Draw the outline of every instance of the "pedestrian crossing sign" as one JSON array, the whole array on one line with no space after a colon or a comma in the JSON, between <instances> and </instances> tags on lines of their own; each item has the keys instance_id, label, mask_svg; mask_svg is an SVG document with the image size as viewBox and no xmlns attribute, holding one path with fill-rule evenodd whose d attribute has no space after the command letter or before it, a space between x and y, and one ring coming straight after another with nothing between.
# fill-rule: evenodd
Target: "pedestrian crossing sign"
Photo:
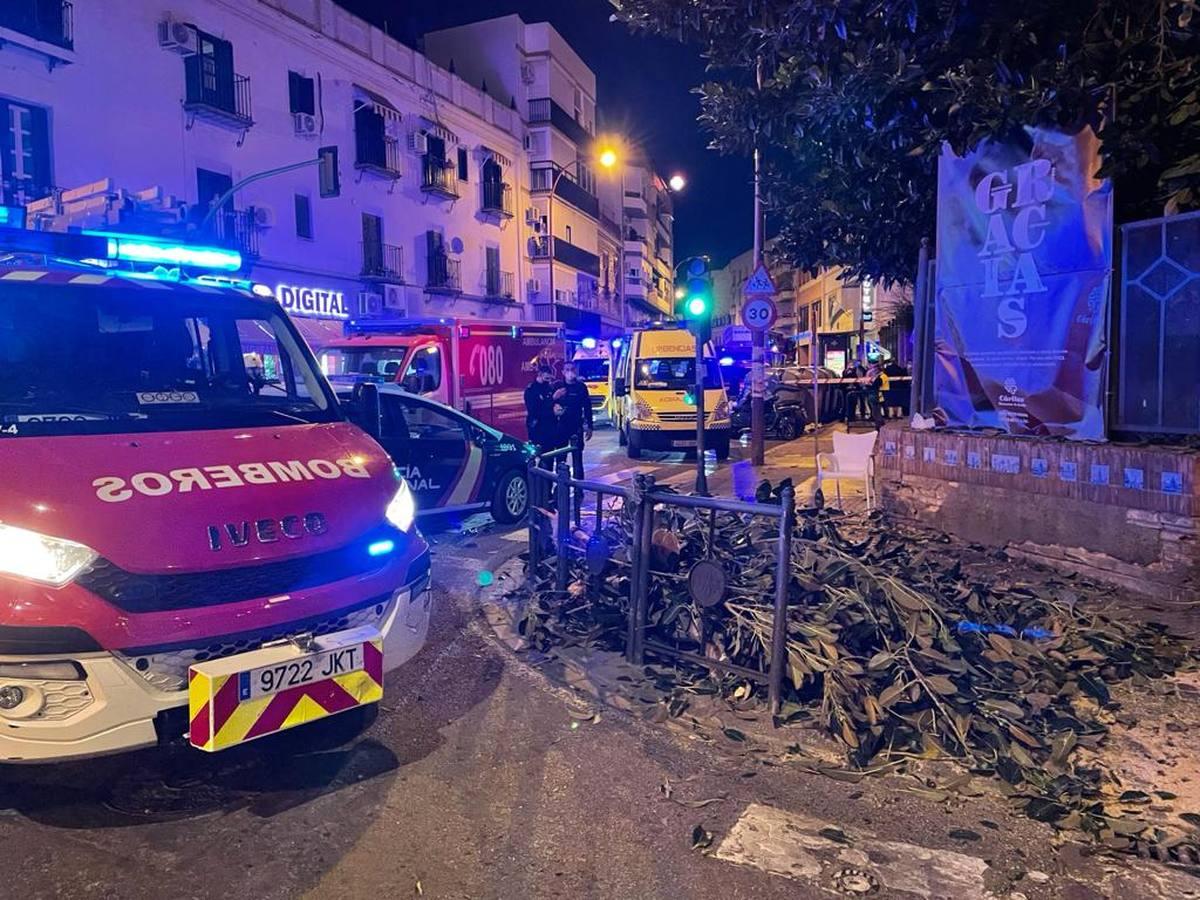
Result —
<instances>
[{"instance_id":1,"label":"pedestrian crossing sign","mask_svg":"<svg viewBox=\"0 0 1200 900\"><path fill-rule=\"evenodd\" d=\"M776 287L765 265L761 263L746 281L743 290L744 295L775 295Z\"/></svg>"}]
</instances>

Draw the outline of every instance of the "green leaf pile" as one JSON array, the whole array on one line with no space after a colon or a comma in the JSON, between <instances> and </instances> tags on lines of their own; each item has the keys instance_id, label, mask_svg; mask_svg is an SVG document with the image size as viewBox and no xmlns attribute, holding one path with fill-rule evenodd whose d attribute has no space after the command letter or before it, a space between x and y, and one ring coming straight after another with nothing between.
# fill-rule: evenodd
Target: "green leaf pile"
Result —
<instances>
[{"instance_id":1,"label":"green leaf pile","mask_svg":"<svg viewBox=\"0 0 1200 900\"><path fill-rule=\"evenodd\" d=\"M1100 746L1112 720L1110 686L1127 680L1161 678L1195 661L1191 646L1155 623L1131 624L1105 616L1080 599L1071 579L1047 577L1035 589L1014 578L988 580L964 575L960 546L941 538L877 526L858 543L841 536L834 513L802 512L795 533L788 591L786 700L807 708L844 747L851 767L866 770L909 759L951 759L1001 780L1005 790L1034 819L1088 832L1115 845L1155 839L1152 828L1129 816L1146 795L1114 790L1100 767L1079 762L1077 750ZM678 537L679 554L657 559L651 578L647 638L743 667L766 671L771 641L777 522L738 515L678 511L662 513L660 525ZM573 558L573 589L566 598L553 593L552 563L532 577L525 631L533 646L545 651L562 640L581 641L618 651L624 648L629 598L629 522L618 513L605 519L605 538L614 549L610 572L595 579ZM718 560L730 577L726 602L710 608L699 608L687 595L686 572L701 557ZM745 682L712 674L713 681L745 688Z\"/></svg>"}]
</instances>

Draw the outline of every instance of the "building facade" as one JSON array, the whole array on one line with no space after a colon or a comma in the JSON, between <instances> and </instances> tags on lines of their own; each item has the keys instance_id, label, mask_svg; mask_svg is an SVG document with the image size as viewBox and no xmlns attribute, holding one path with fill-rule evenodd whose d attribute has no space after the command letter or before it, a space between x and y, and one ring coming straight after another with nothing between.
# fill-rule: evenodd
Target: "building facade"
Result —
<instances>
[{"instance_id":1,"label":"building facade","mask_svg":"<svg viewBox=\"0 0 1200 900\"><path fill-rule=\"evenodd\" d=\"M25 205L30 227L60 230L75 226L162 235L237 246L247 263L243 275L271 286L314 343L339 335L346 318L440 315L506 321L557 319L575 328L622 320L612 242L605 246L609 291L605 296L595 174L585 162L595 121L595 77L552 28L511 17L468 27L465 53L444 32L429 36L429 56L417 52L327 0L178 0L165 9L136 0L11 0L0 6L0 188L5 203ZM340 195L322 199L315 165L302 166L231 189L247 178L316 159L319 147L339 150ZM548 209L549 188L561 171L554 209ZM559 308L593 317L587 321L554 314ZM516 27L521 40L506 45Z\"/></svg>"}]
</instances>

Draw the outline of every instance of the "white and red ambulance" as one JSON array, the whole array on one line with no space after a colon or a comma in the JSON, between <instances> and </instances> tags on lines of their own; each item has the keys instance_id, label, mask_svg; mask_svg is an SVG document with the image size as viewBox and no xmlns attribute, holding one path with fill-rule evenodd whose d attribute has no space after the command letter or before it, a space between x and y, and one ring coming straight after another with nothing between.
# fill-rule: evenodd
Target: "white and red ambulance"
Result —
<instances>
[{"instance_id":1,"label":"white and red ambulance","mask_svg":"<svg viewBox=\"0 0 1200 900\"><path fill-rule=\"evenodd\" d=\"M475 320L437 318L350 323L347 338L324 345L318 355L323 371L336 388L362 382L397 383L410 392L460 410L502 432L526 439L524 392L542 361L558 370L566 355L561 325L553 323L524 323L512 325Z\"/></svg>"},{"instance_id":2,"label":"white and red ambulance","mask_svg":"<svg viewBox=\"0 0 1200 900\"><path fill-rule=\"evenodd\" d=\"M411 658L424 643L430 618L429 549L414 523L414 497L377 441L348 419L308 348L269 290L227 277L241 265L236 253L115 235L41 233L0 229L0 695L0 762L49 761L114 753L186 736L197 749L217 750L337 713L364 708L381 697L383 674ZM192 277L203 267L226 275Z\"/></svg>"}]
</instances>

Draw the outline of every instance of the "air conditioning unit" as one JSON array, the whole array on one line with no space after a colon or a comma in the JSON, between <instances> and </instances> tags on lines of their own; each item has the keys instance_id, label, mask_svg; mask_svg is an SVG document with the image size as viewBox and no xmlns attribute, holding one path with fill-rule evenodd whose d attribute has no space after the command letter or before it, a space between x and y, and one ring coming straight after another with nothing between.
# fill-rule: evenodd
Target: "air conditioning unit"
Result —
<instances>
[{"instance_id":1,"label":"air conditioning unit","mask_svg":"<svg viewBox=\"0 0 1200 900\"><path fill-rule=\"evenodd\" d=\"M302 136L316 136L318 133L318 123L316 118L313 114L299 112L301 113L293 113L293 121L295 134Z\"/></svg>"},{"instance_id":2,"label":"air conditioning unit","mask_svg":"<svg viewBox=\"0 0 1200 900\"><path fill-rule=\"evenodd\" d=\"M387 284L383 286L384 290L382 305L388 311L396 313L401 316L407 315L407 304L405 296L404 288L398 285Z\"/></svg>"},{"instance_id":3,"label":"air conditioning unit","mask_svg":"<svg viewBox=\"0 0 1200 900\"><path fill-rule=\"evenodd\" d=\"M428 138L425 132L417 130L409 133L409 149L414 153L418 155L423 155L428 152Z\"/></svg>"},{"instance_id":4,"label":"air conditioning unit","mask_svg":"<svg viewBox=\"0 0 1200 900\"><path fill-rule=\"evenodd\" d=\"M526 84L532 84L535 79L534 67L529 63L522 63L520 73L522 82Z\"/></svg>"},{"instance_id":5,"label":"air conditioning unit","mask_svg":"<svg viewBox=\"0 0 1200 900\"><path fill-rule=\"evenodd\" d=\"M198 51L198 34L195 28L185 23L166 18L158 23L158 36L160 47L185 56L195 55Z\"/></svg>"},{"instance_id":6,"label":"air conditioning unit","mask_svg":"<svg viewBox=\"0 0 1200 900\"><path fill-rule=\"evenodd\" d=\"M358 293L358 315L366 317L382 315L384 305L383 297L379 293L365 292Z\"/></svg>"},{"instance_id":7,"label":"air conditioning unit","mask_svg":"<svg viewBox=\"0 0 1200 900\"><path fill-rule=\"evenodd\" d=\"M528 207L525 212L525 220L527 225L532 226L540 224L541 218L540 210L536 207Z\"/></svg>"},{"instance_id":8,"label":"air conditioning unit","mask_svg":"<svg viewBox=\"0 0 1200 900\"><path fill-rule=\"evenodd\" d=\"M527 284L527 293L531 296L541 295L542 287L540 279L536 278L529 278Z\"/></svg>"},{"instance_id":9,"label":"air conditioning unit","mask_svg":"<svg viewBox=\"0 0 1200 900\"><path fill-rule=\"evenodd\" d=\"M255 225L260 228L266 228L273 227L276 223L276 216L274 211L271 207L261 206L254 206L253 211Z\"/></svg>"}]
</instances>

